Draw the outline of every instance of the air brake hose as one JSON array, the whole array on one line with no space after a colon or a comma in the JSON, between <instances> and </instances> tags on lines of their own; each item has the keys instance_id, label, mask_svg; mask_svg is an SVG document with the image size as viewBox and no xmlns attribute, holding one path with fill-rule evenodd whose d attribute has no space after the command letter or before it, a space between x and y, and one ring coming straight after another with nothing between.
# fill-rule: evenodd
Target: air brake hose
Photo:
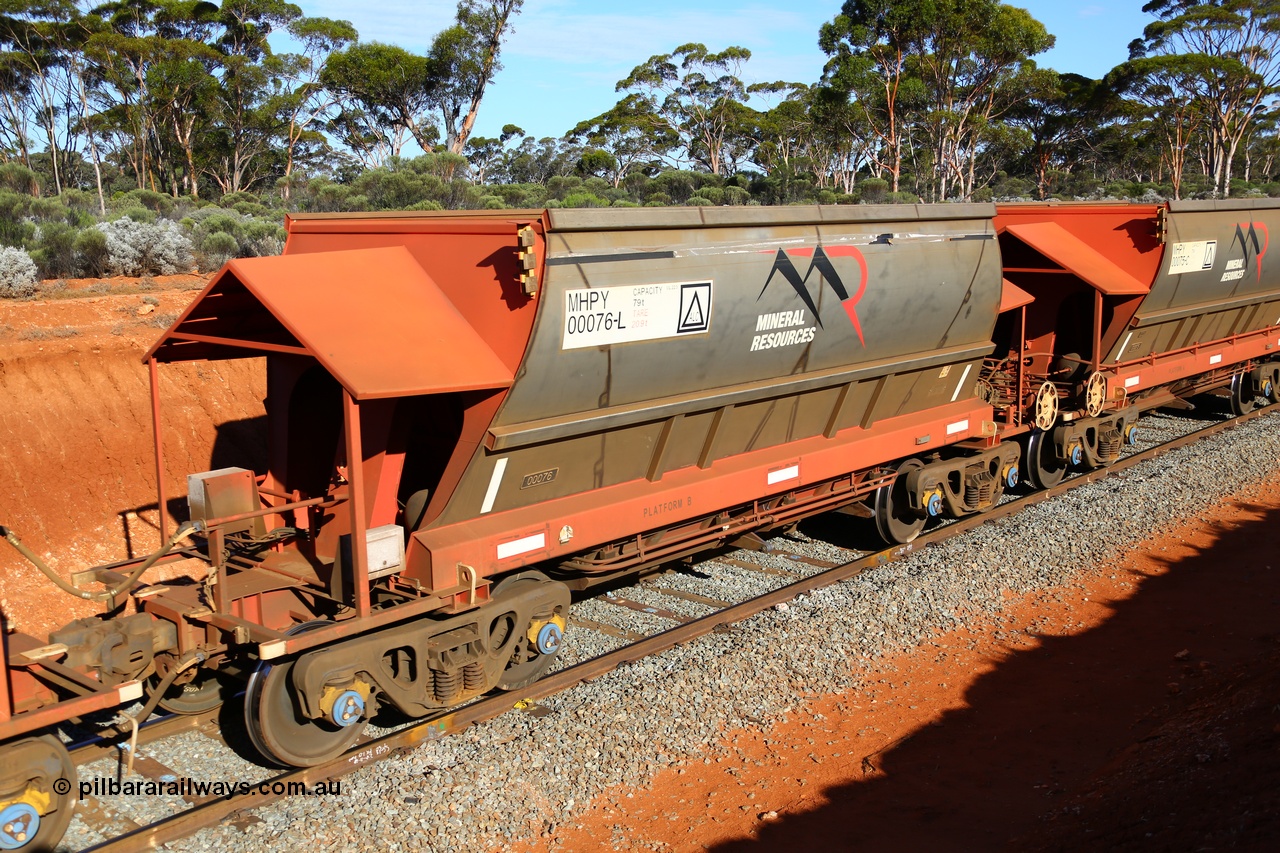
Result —
<instances>
[{"instance_id":1,"label":"air brake hose","mask_svg":"<svg viewBox=\"0 0 1280 853\"><path fill-rule=\"evenodd\" d=\"M62 590L78 598L90 601L105 601L113 599L130 589L142 575L147 570L160 559L171 552L176 545L196 532L198 528L190 522L184 522L166 544L149 556L141 563L118 585L98 592L79 590L57 573L21 542L11 529L0 524L0 536L9 541L14 548Z\"/></svg>"}]
</instances>

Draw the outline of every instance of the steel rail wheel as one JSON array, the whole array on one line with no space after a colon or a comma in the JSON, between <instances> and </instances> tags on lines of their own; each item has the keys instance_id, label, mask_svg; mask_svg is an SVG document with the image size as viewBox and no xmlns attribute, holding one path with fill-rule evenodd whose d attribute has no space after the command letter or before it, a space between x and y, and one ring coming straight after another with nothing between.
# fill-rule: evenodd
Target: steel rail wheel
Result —
<instances>
[{"instance_id":1,"label":"steel rail wheel","mask_svg":"<svg viewBox=\"0 0 1280 853\"><path fill-rule=\"evenodd\" d=\"M1280 363L1272 363L1262 368L1260 385L1257 390L1258 396L1265 399L1268 405L1280 402Z\"/></svg>"},{"instance_id":2,"label":"steel rail wheel","mask_svg":"<svg viewBox=\"0 0 1280 853\"><path fill-rule=\"evenodd\" d=\"M899 467L894 482L875 491L873 511L877 529L881 537L889 544L907 544L916 538L925 526L926 518L911 511L906 482L909 472L924 468L923 463L915 459L907 459Z\"/></svg>"},{"instance_id":3,"label":"steel rail wheel","mask_svg":"<svg viewBox=\"0 0 1280 853\"><path fill-rule=\"evenodd\" d=\"M1231 413L1237 417L1252 412L1256 407L1257 390L1251 376L1245 372L1239 372L1232 376L1229 388L1229 404Z\"/></svg>"},{"instance_id":4,"label":"steel rail wheel","mask_svg":"<svg viewBox=\"0 0 1280 853\"><path fill-rule=\"evenodd\" d=\"M208 712L220 706L234 691L222 676L208 670L199 670L189 683L172 685L158 700L158 706L168 712L183 715L193 715ZM144 685L149 698L153 694L161 679L158 674L147 679Z\"/></svg>"},{"instance_id":5,"label":"steel rail wheel","mask_svg":"<svg viewBox=\"0 0 1280 853\"><path fill-rule=\"evenodd\" d=\"M1038 430L1032 433L1026 444L1026 449L1024 467L1029 484L1038 489L1048 489L1060 484L1066 475L1068 466L1066 462L1057 460L1052 433Z\"/></svg>"},{"instance_id":6,"label":"steel rail wheel","mask_svg":"<svg viewBox=\"0 0 1280 853\"><path fill-rule=\"evenodd\" d=\"M337 757L354 745L368 722L365 718L344 727L325 718L313 719L302 714L291 677L296 658L277 663L262 661L248 680L244 700L245 723L252 743L265 757L284 766L303 767L318 765ZM330 625L322 620L297 625L286 633L293 635Z\"/></svg>"},{"instance_id":7,"label":"steel rail wheel","mask_svg":"<svg viewBox=\"0 0 1280 853\"><path fill-rule=\"evenodd\" d=\"M54 849L64 834L72 818L74 807L73 792L77 787L77 775L74 763L62 742L55 735L44 735L5 746L0 753L6 790L0 790L0 850L50 851Z\"/></svg>"},{"instance_id":8,"label":"steel rail wheel","mask_svg":"<svg viewBox=\"0 0 1280 853\"><path fill-rule=\"evenodd\" d=\"M553 619L564 615L549 607L546 611L534 612L532 621L525 625L516 624L510 613L499 617L491 627L492 649L505 644L512 631L519 631L509 660L496 685L499 689L509 691L521 689L541 678L555 661L562 644L563 629ZM529 571L506 577L493 588L492 599L500 604L503 597L533 586L551 583L549 578L537 571Z\"/></svg>"}]
</instances>

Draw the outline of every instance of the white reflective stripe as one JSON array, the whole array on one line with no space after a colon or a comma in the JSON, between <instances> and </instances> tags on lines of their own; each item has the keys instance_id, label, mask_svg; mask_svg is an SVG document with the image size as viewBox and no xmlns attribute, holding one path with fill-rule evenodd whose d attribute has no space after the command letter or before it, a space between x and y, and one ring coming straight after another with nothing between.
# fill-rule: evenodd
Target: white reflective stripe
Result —
<instances>
[{"instance_id":1,"label":"white reflective stripe","mask_svg":"<svg viewBox=\"0 0 1280 853\"><path fill-rule=\"evenodd\" d=\"M1124 387L1129 388L1139 384L1140 380L1140 375L1134 375L1134 376L1126 378L1124 382Z\"/></svg>"},{"instance_id":2,"label":"white reflective stripe","mask_svg":"<svg viewBox=\"0 0 1280 853\"><path fill-rule=\"evenodd\" d=\"M481 511L482 514L490 512L493 507L508 460L508 457L501 457L496 463L482 504Z\"/></svg>"},{"instance_id":3,"label":"white reflective stripe","mask_svg":"<svg viewBox=\"0 0 1280 853\"><path fill-rule=\"evenodd\" d=\"M1217 364L1221 362L1223 358L1222 354L1217 354L1209 357L1209 364L1212 365Z\"/></svg>"},{"instance_id":4,"label":"white reflective stripe","mask_svg":"<svg viewBox=\"0 0 1280 853\"><path fill-rule=\"evenodd\" d=\"M767 476L768 485L772 485L787 480L799 478L799 464L778 470L769 472Z\"/></svg>"},{"instance_id":5,"label":"white reflective stripe","mask_svg":"<svg viewBox=\"0 0 1280 853\"><path fill-rule=\"evenodd\" d=\"M951 398L951 402L955 402L957 400L960 393L970 372L972 365L967 364L962 373L959 381L955 389Z\"/></svg>"},{"instance_id":6,"label":"white reflective stripe","mask_svg":"<svg viewBox=\"0 0 1280 853\"><path fill-rule=\"evenodd\" d=\"M1129 343L1132 336L1132 332L1129 332L1126 336L1122 344L1117 353L1115 360L1117 363L1121 361L1123 354Z\"/></svg>"},{"instance_id":7,"label":"white reflective stripe","mask_svg":"<svg viewBox=\"0 0 1280 853\"><path fill-rule=\"evenodd\" d=\"M286 647L286 641L283 639L278 639L259 644L259 660L269 660L279 657L284 654Z\"/></svg>"},{"instance_id":8,"label":"white reflective stripe","mask_svg":"<svg viewBox=\"0 0 1280 853\"><path fill-rule=\"evenodd\" d=\"M949 424L946 428L946 434L949 436L965 431L969 429L969 419L959 421Z\"/></svg>"},{"instance_id":9,"label":"white reflective stripe","mask_svg":"<svg viewBox=\"0 0 1280 853\"><path fill-rule=\"evenodd\" d=\"M497 545L497 556L499 560L541 549L545 547L545 533L540 533Z\"/></svg>"},{"instance_id":10,"label":"white reflective stripe","mask_svg":"<svg viewBox=\"0 0 1280 853\"><path fill-rule=\"evenodd\" d=\"M130 702L142 698L143 694L143 687L141 682L137 681L132 681L119 685L118 690L119 702Z\"/></svg>"}]
</instances>

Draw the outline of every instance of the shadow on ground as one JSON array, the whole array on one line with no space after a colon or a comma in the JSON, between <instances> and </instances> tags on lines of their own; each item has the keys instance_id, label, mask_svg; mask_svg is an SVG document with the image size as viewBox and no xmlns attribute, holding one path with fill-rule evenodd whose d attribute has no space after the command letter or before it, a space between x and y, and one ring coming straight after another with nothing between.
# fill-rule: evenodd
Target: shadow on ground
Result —
<instances>
[{"instance_id":1,"label":"shadow on ground","mask_svg":"<svg viewBox=\"0 0 1280 853\"><path fill-rule=\"evenodd\" d=\"M722 853L769 850L1063 850L1100 849L1150 850L1269 849L1280 835L1280 552L1276 547L1280 510L1240 504L1252 516L1266 512L1260 520L1218 528L1216 540L1182 560L1154 559L1168 571L1135 576L1140 589L1129 599L1115 603L1111 617L1099 627L1075 636L1043 636L1035 649L1014 652L968 691L966 706L872 758L873 768L849 767L861 779L825 790L827 805L762 825L755 837L734 840L711 848Z\"/></svg>"}]
</instances>

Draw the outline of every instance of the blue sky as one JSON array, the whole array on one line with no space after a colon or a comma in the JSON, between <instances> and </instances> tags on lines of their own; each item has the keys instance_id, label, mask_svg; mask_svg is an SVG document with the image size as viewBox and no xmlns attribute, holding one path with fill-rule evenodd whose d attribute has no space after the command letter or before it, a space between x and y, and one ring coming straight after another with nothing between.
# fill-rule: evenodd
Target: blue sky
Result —
<instances>
[{"instance_id":1,"label":"blue sky","mask_svg":"<svg viewBox=\"0 0 1280 853\"><path fill-rule=\"evenodd\" d=\"M615 4L591 0L527 0L503 49L503 69L487 91L476 126L477 135L496 136L505 123L515 123L535 137L562 135L579 121L602 113L619 100L614 84L652 55L666 53L685 42L703 42L711 51L738 44L753 51L743 75L748 83L781 80L812 83L820 76L825 57L817 46L818 28L838 13L841 0L647 0L641 3ZM1153 18L1140 12L1145 0L1027 0L1011 3L1029 9L1057 38L1056 48L1036 58L1040 65L1097 78L1127 58L1127 46ZM424 52L435 33L451 23L457 0L379 0L370 4L342 0L296 0L307 15L346 19L355 25L362 41L381 41Z\"/></svg>"}]
</instances>

